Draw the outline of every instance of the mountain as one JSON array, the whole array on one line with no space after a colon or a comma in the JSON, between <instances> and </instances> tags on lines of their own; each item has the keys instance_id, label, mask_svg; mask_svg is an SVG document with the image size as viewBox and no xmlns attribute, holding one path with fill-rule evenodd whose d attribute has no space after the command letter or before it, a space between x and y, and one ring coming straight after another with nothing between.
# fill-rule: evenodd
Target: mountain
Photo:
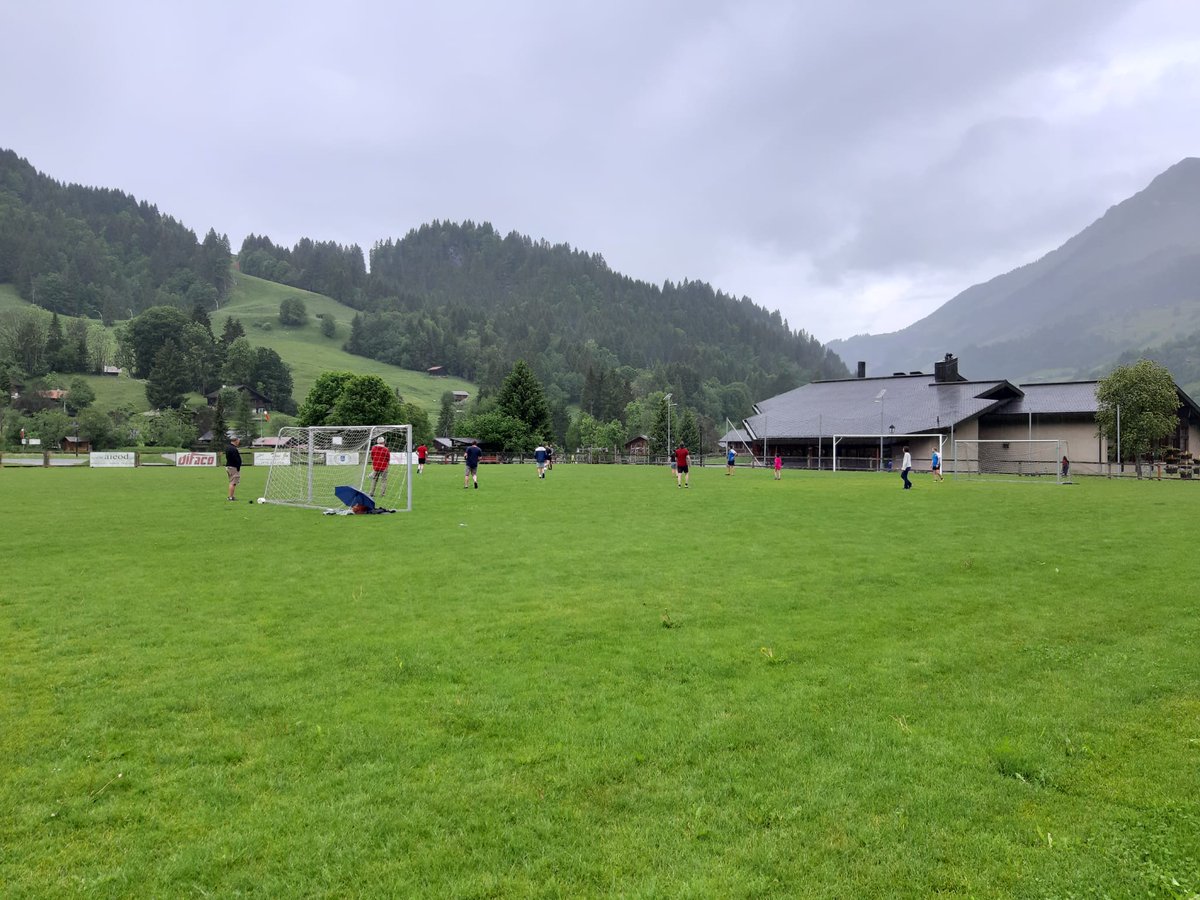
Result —
<instances>
[{"instance_id":1,"label":"mountain","mask_svg":"<svg viewBox=\"0 0 1200 900\"><path fill-rule=\"evenodd\" d=\"M814 379L848 375L845 365L814 338L746 298L735 298L698 281L652 285L613 271L601 256L512 232L502 235L489 224L434 222L409 231L402 239L377 242L371 251L369 274L351 265L355 249L303 240L292 249L277 247L267 238L249 235L238 254L241 271L308 289L322 288L359 311L346 346L351 352L411 368L442 365L451 373L478 383L482 391L495 390L517 359L526 359L555 401L577 404L604 421L620 415L627 401L654 390L673 391L676 399L718 422L746 414L753 397L778 393ZM614 389L590 389L604 381Z\"/></svg>"},{"instance_id":2,"label":"mountain","mask_svg":"<svg viewBox=\"0 0 1200 900\"><path fill-rule=\"evenodd\" d=\"M190 306L197 302L213 309L231 288L229 239L210 229L202 243L191 230L150 204L116 190L61 183L41 173L11 150L0 149L0 283L13 283L20 296L54 313L112 321L133 316L154 305Z\"/></svg>"},{"instance_id":3,"label":"mountain","mask_svg":"<svg viewBox=\"0 0 1200 900\"><path fill-rule=\"evenodd\" d=\"M963 291L930 315L900 331L878 335L859 335L827 345L847 361L866 360L869 375L926 369L950 351L960 357L964 371L975 377L998 376L1019 380L1051 380L1099 374L1126 355L1200 331L1200 159L1187 158L1159 175L1142 191L1109 209L1102 217L1041 259Z\"/></svg>"}]
</instances>

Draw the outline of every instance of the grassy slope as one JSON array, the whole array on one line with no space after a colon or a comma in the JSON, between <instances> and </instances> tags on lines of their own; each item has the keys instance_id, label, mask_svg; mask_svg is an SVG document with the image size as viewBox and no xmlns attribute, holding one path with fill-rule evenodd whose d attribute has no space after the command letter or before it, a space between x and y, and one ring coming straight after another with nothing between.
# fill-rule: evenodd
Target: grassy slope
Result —
<instances>
[{"instance_id":1,"label":"grassy slope","mask_svg":"<svg viewBox=\"0 0 1200 900\"><path fill-rule=\"evenodd\" d=\"M484 466L479 490L463 491L459 466L433 466L417 481L412 514L341 519L309 511L226 503L219 470L0 470L15 560L0 596L0 809L0 877L8 896L443 896L1184 897L1200 889L1200 703L1195 660L1193 485L1092 480L1070 487L947 483L901 492L898 478L854 475L694 471L691 490L679 491L665 469L560 465L542 482L529 466ZM260 494L264 471L250 469L242 495ZM44 497L70 497L71 529L63 530L63 508Z\"/></svg>"},{"instance_id":2,"label":"grassy slope","mask_svg":"<svg viewBox=\"0 0 1200 900\"><path fill-rule=\"evenodd\" d=\"M423 405L436 418L442 393L448 390L464 390L474 395L474 385L459 378L431 378L427 375L346 353L340 348L348 336L354 311L332 299L238 273L234 291L226 304L211 315L215 332L219 334L226 316L231 315L241 320L251 344L273 348L292 369L295 400L300 404L321 372L336 370L378 375L402 393L405 399ZM97 395L97 407L105 410L129 405L140 411L147 408L143 382L123 377L86 376ZM300 296L303 300L310 318L309 325L297 328L285 328L278 321L279 304L287 296ZM0 284L0 310L30 308L10 284ZM323 337L316 316L322 313L332 314L339 325L334 338Z\"/></svg>"},{"instance_id":3,"label":"grassy slope","mask_svg":"<svg viewBox=\"0 0 1200 900\"><path fill-rule=\"evenodd\" d=\"M474 385L457 378L432 378L422 372L415 372L347 353L340 348L348 337L354 310L328 297L288 287L239 273L236 277L236 285L228 302L211 316L215 331L219 332L227 315L232 315L241 320L251 343L274 349L292 368L297 402L301 402L318 375L329 370L348 370L360 374L375 374L399 389L406 399L424 405L435 417L442 394L448 390L464 390L474 394ZM281 301L288 296L298 296L304 301L310 320L308 325L297 328L285 327L279 324L278 314ZM317 316L323 313L333 315L339 327L333 339L322 336Z\"/></svg>"}]
</instances>

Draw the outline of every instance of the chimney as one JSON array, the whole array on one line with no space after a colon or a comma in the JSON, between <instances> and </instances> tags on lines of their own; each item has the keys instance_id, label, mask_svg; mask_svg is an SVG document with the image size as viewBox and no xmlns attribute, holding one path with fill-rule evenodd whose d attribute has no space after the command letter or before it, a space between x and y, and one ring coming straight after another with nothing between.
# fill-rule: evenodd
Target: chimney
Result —
<instances>
[{"instance_id":1,"label":"chimney","mask_svg":"<svg viewBox=\"0 0 1200 900\"><path fill-rule=\"evenodd\" d=\"M864 379L866 376L866 361L857 361L857 373L856 377L859 379Z\"/></svg>"},{"instance_id":2,"label":"chimney","mask_svg":"<svg viewBox=\"0 0 1200 900\"><path fill-rule=\"evenodd\" d=\"M943 361L935 362L934 367L935 383L943 383L956 382L960 380L958 373L958 362L952 353L946 353Z\"/></svg>"}]
</instances>

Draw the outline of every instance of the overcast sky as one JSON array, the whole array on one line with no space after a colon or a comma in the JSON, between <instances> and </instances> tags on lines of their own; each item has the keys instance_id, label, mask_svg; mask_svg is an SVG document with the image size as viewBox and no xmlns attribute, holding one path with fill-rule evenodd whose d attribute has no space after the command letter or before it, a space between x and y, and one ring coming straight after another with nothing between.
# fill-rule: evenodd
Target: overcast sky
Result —
<instances>
[{"instance_id":1,"label":"overcast sky","mask_svg":"<svg viewBox=\"0 0 1200 900\"><path fill-rule=\"evenodd\" d=\"M963 288L1041 256L1185 156L1200 155L1200 4L1192 0L894 0L683 2L375 2L68 2L41 0L0 5L0 143L58 180L120 189L155 204L202 235L211 227L228 234L235 252L248 232L290 246L303 237L369 246L434 219L475 221L603 255L613 269L653 283L694 279L775 310L822 341L899 329L931 312Z\"/></svg>"}]
</instances>

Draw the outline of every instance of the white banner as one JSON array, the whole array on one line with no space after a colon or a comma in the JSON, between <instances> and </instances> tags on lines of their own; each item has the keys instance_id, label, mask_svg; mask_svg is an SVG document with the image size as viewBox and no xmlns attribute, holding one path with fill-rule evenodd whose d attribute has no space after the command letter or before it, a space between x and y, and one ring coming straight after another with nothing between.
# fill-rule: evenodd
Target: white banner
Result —
<instances>
[{"instance_id":1,"label":"white banner","mask_svg":"<svg viewBox=\"0 0 1200 900\"><path fill-rule=\"evenodd\" d=\"M215 467L217 463L218 454L214 452L177 452L174 457L176 467Z\"/></svg>"},{"instance_id":2,"label":"white banner","mask_svg":"<svg viewBox=\"0 0 1200 900\"><path fill-rule=\"evenodd\" d=\"M360 454L357 452L346 452L326 451L326 465L331 466L356 466L360 464Z\"/></svg>"},{"instance_id":3,"label":"white banner","mask_svg":"<svg viewBox=\"0 0 1200 900\"><path fill-rule=\"evenodd\" d=\"M132 452L91 452L89 456L89 467L136 467L136 454Z\"/></svg>"},{"instance_id":4,"label":"white banner","mask_svg":"<svg viewBox=\"0 0 1200 900\"><path fill-rule=\"evenodd\" d=\"M278 451L271 453L254 452L253 456L253 466L290 466L290 452L284 451Z\"/></svg>"}]
</instances>

